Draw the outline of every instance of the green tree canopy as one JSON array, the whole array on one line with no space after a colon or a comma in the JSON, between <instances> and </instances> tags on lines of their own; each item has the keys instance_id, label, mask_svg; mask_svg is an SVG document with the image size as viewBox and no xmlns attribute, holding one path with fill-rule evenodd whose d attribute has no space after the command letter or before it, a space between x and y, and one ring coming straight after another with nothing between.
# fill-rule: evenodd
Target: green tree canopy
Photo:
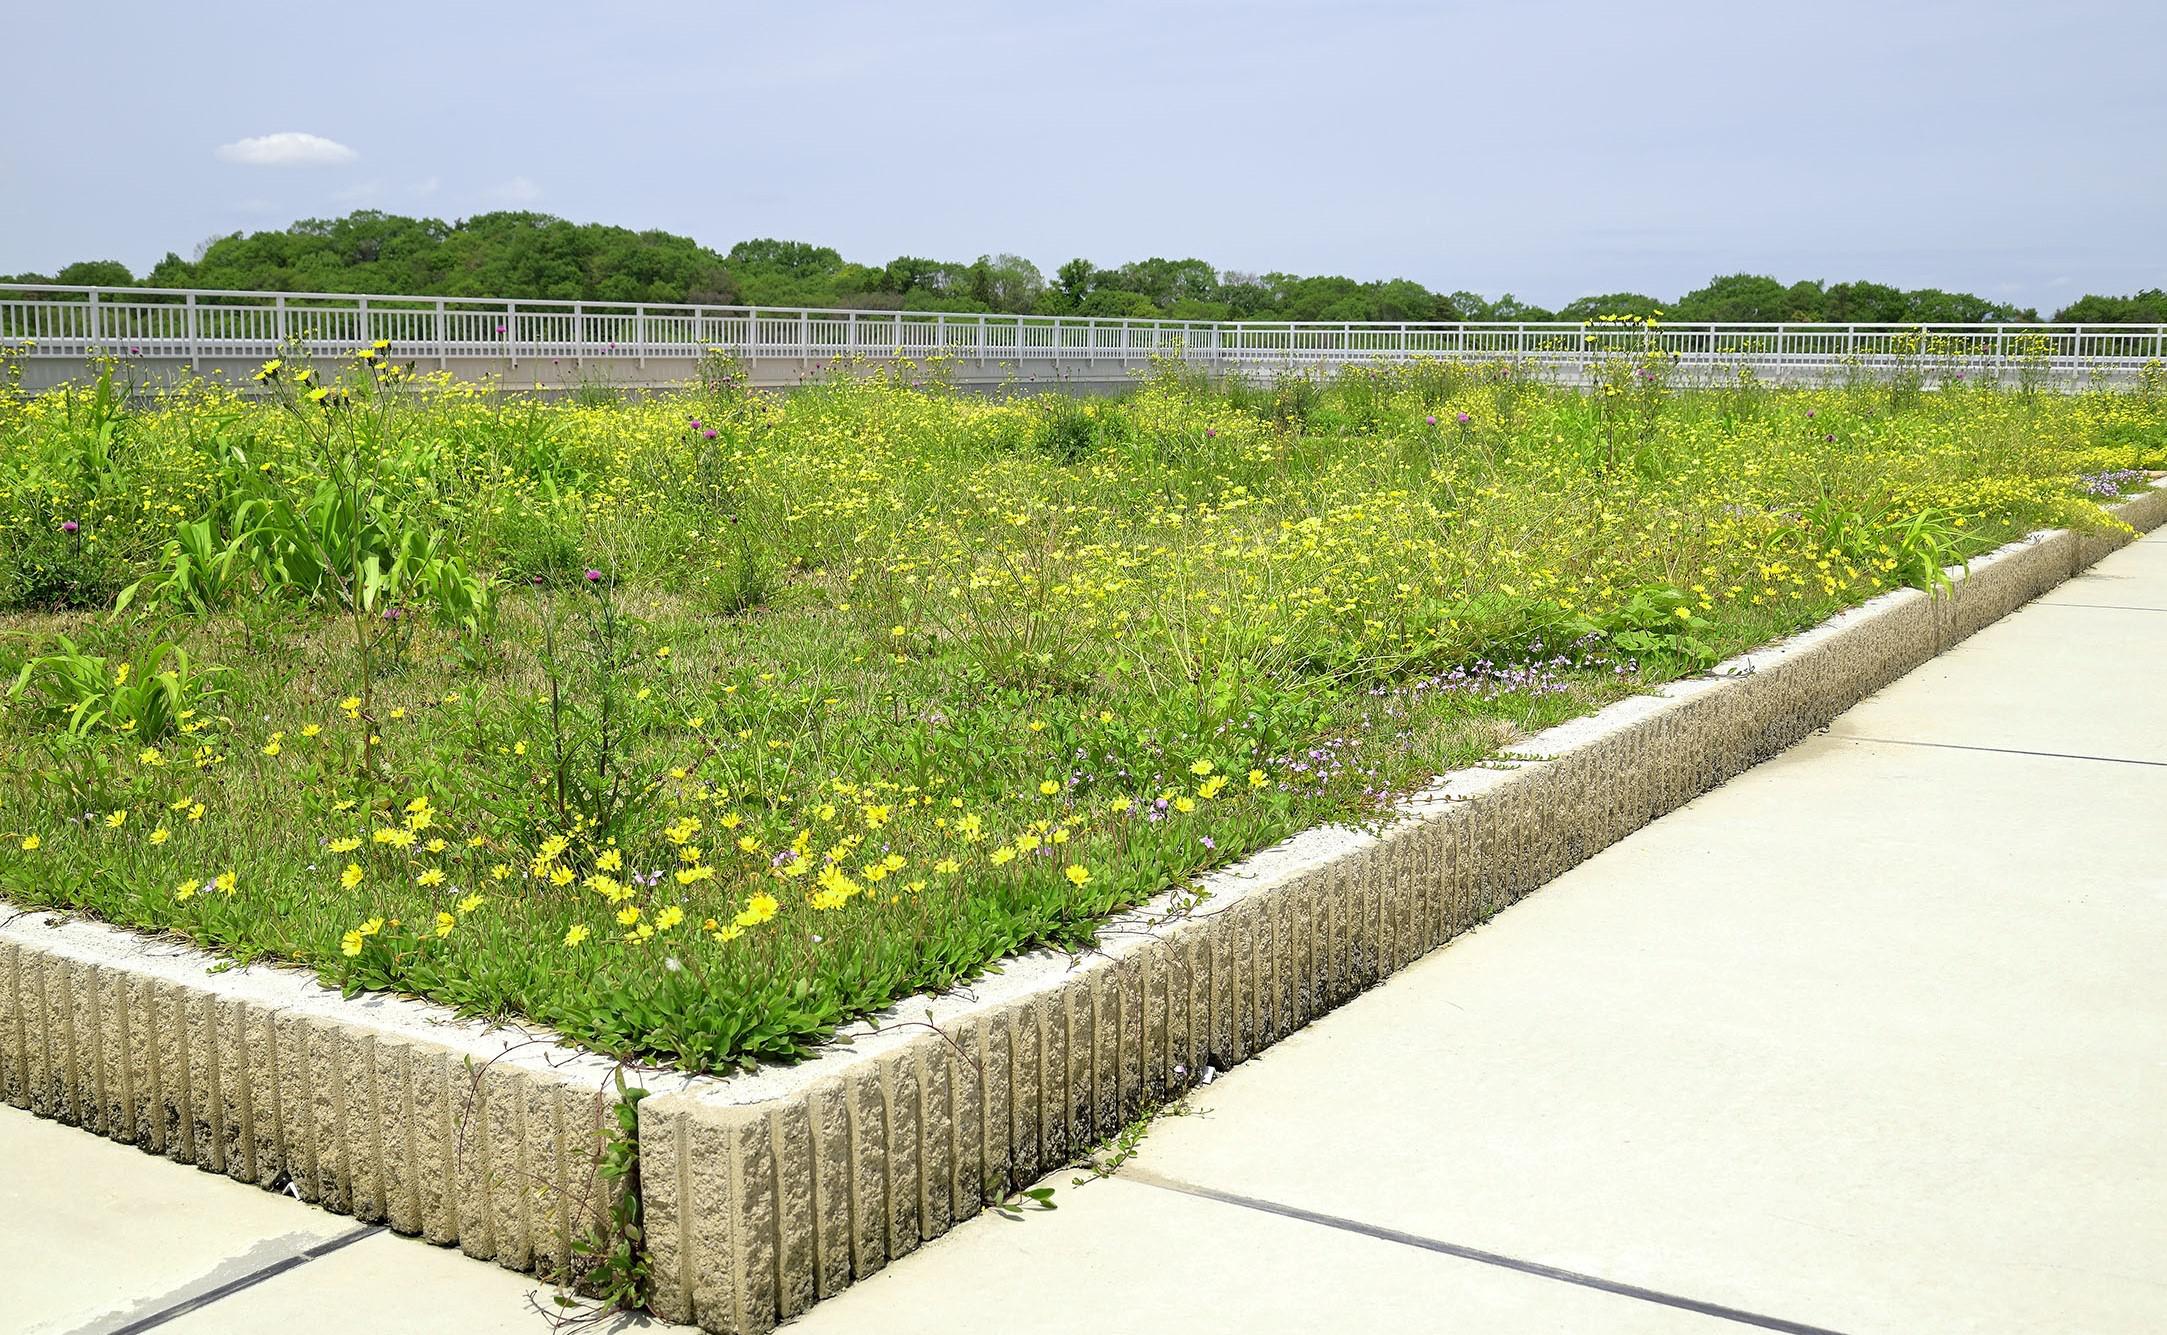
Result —
<instances>
[{"instance_id":1,"label":"green tree canopy","mask_svg":"<svg viewBox=\"0 0 2167 1335\"><path fill-rule=\"evenodd\" d=\"M1385 322L1548 320L1552 313L1507 294L1493 301L1470 291L1439 293L1412 279L1362 280L1344 276L1220 271L1203 258L1146 258L1107 268L1081 256L1058 266L1050 280L1027 257L999 251L967 262L905 255L878 265L847 261L834 248L779 238L744 239L722 252L674 233L578 223L531 211L493 212L451 222L361 210L336 219L303 219L284 229L216 237L192 261L170 252L141 280L150 286L881 309L1023 312L1165 318ZM1682 321L1956 322L2037 320L2036 312L1971 294L1930 288L1907 291L1871 281L1785 283L1769 275L1730 273L1669 303L1638 292L1587 295L1564 305L1554 318L1577 321L1655 313ZM2155 287L2130 296L2088 295L2062 309L2056 318L2093 323L2167 323L2167 297ZM119 261L86 259L49 275L20 273L7 282L131 286L136 279Z\"/></svg>"}]
</instances>

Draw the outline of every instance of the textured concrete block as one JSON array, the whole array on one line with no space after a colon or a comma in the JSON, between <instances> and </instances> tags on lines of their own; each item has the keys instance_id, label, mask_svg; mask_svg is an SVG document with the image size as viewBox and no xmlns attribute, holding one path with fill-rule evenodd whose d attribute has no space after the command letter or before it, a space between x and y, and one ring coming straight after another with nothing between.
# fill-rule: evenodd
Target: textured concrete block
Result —
<instances>
[{"instance_id":1,"label":"textured concrete block","mask_svg":"<svg viewBox=\"0 0 2167 1335\"><path fill-rule=\"evenodd\" d=\"M685 1186L678 1216L689 1228L685 1261L691 1280L690 1318L708 1330L744 1330L745 1315L740 1291L742 1258L736 1235L743 1220L757 1226L766 1222L745 1210L741 1173L737 1159L739 1118L711 1120L689 1115L681 1116L678 1173Z\"/></svg>"},{"instance_id":2,"label":"textured concrete block","mask_svg":"<svg viewBox=\"0 0 2167 1335\"><path fill-rule=\"evenodd\" d=\"M65 1073L56 1073L53 1063L53 1048L56 1037L62 1032L62 1016L48 1003L48 976L54 966L51 957L38 953L24 960L21 1002L27 1028L24 1056L26 1095L25 1106L37 1115L66 1120Z\"/></svg>"},{"instance_id":3,"label":"textured concrete block","mask_svg":"<svg viewBox=\"0 0 2167 1335\"><path fill-rule=\"evenodd\" d=\"M689 1128L681 1115L672 1115L665 1105L640 1109L640 1185L643 1228L646 1232L651 1284L650 1307L658 1317L681 1324L693 1321L695 1270L700 1254L696 1245L695 1222L689 1207Z\"/></svg>"},{"instance_id":4,"label":"textured concrete block","mask_svg":"<svg viewBox=\"0 0 2167 1335\"><path fill-rule=\"evenodd\" d=\"M311 1027L293 1012L280 1012L273 1015L274 1044L276 1053L278 1117L281 1130L285 1171L299 1198L314 1203L318 1202L317 1143L311 1082L310 1047ZM157 1049L153 1042L147 1048L155 1056ZM146 1141L147 1148L158 1148Z\"/></svg>"},{"instance_id":5,"label":"textured concrete block","mask_svg":"<svg viewBox=\"0 0 2167 1335\"><path fill-rule=\"evenodd\" d=\"M889 1055L881 1061L882 1089L888 1135L886 1150L886 1249L890 1259L900 1257L915 1249L922 1237L921 1112L920 1086L915 1065L907 1052Z\"/></svg>"},{"instance_id":6,"label":"textured concrete block","mask_svg":"<svg viewBox=\"0 0 2167 1335\"><path fill-rule=\"evenodd\" d=\"M846 1086L840 1079L827 1079L808 1091L805 1113L811 1191L808 1204L814 1298L830 1296L848 1286L852 1278L851 1195L851 1145Z\"/></svg>"},{"instance_id":7,"label":"textured concrete block","mask_svg":"<svg viewBox=\"0 0 2167 1335\"><path fill-rule=\"evenodd\" d=\"M954 1163L951 1183L952 1221L961 1222L979 1213L987 1196L986 1115L988 1099L985 1082L987 1021L980 1018L958 1028L946 1056L953 1125Z\"/></svg>"},{"instance_id":8,"label":"textured concrete block","mask_svg":"<svg viewBox=\"0 0 2167 1335\"><path fill-rule=\"evenodd\" d=\"M886 1091L879 1066L869 1062L854 1065L846 1075L851 1123L853 1263L853 1274L861 1279L881 1269L889 1258L887 1147L890 1141Z\"/></svg>"}]
</instances>

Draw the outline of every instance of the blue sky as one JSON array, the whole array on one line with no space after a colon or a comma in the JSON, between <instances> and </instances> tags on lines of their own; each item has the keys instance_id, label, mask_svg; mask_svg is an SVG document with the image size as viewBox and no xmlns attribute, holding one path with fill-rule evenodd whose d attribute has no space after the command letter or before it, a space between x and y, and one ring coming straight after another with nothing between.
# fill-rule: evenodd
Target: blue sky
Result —
<instances>
[{"instance_id":1,"label":"blue sky","mask_svg":"<svg viewBox=\"0 0 2167 1335\"><path fill-rule=\"evenodd\" d=\"M10 16L13 129L0 144L0 273L113 257L139 269L215 235L371 207L450 218L507 206L689 234L720 249L751 235L815 241L875 264L905 252L955 260L1010 249L1040 263L1198 255L1224 268L1396 277L1555 304L1585 293L1638 289L1669 299L1720 271L1949 287L2050 309L2080 294L2167 285L2167 6L2153 0L2028 3L1260 3L634 5L166 6L119 0L96 9L27 5Z\"/></svg>"}]
</instances>

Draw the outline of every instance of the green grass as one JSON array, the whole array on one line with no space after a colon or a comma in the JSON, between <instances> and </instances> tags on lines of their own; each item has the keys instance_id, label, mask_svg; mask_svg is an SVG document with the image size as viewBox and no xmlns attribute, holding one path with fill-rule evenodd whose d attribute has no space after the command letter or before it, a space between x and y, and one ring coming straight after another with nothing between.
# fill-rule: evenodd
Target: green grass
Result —
<instances>
[{"instance_id":1,"label":"green grass","mask_svg":"<svg viewBox=\"0 0 2167 1335\"><path fill-rule=\"evenodd\" d=\"M823 382L778 399L715 391L621 403L547 403L350 367L301 383L289 358L260 402L201 385L147 410L96 392L0 402L0 591L12 694L0 723L0 891L315 969L338 985L422 994L481 1015L530 1017L604 1051L707 1071L800 1056L840 1024L1038 945L1079 946L1109 914L1318 822L1348 819L1545 726L1775 637L2040 525L2104 522L2079 477L2163 463L2167 405L2141 394L2030 395L1989 389L1671 390L1659 362L1611 367L1594 395L1431 365L1258 390L1165 373L1117 401L987 400L880 380Z\"/></svg>"}]
</instances>

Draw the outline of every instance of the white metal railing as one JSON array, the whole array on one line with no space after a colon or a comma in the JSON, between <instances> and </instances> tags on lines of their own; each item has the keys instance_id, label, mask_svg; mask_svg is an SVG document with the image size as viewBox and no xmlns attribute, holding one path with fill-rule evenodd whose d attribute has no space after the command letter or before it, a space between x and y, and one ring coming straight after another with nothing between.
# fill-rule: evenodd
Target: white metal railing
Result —
<instances>
[{"instance_id":1,"label":"white metal railing","mask_svg":"<svg viewBox=\"0 0 2167 1335\"><path fill-rule=\"evenodd\" d=\"M1225 322L348 294L0 285L0 339L29 361L80 361L98 354L200 369L276 356L295 339L331 353L388 340L396 358L479 372L541 360L680 364L677 374L710 348L755 362L946 357L1023 366L1131 363L1171 355L1216 367L1272 370L1431 358L1586 369L1593 358L1658 350L1689 366L1746 366L1779 376L1820 377L1844 368L1884 369L1913 365L1944 377L1971 370L1993 378L2032 371L2055 380L2130 377L2150 362L2167 361L2167 325L2048 324L1574 323Z\"/></svg>"}]
</instances>

